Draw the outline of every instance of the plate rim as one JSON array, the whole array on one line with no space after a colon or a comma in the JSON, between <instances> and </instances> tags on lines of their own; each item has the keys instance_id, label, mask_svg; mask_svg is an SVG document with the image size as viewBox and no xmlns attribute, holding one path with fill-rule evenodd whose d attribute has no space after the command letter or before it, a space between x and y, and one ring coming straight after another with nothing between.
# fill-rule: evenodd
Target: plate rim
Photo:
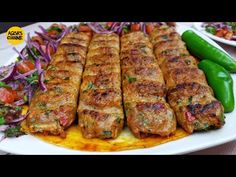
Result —
<instances>
[{"instance_id":1,"label":"plate rim","mask_svg":"<svg viewBox=\"0 0 236 177\"><path fill-rule=\"evenodd\" d=\"M235 47L236 47L236 41L232 41L222 38L219 37L211 34L205 31L205 29L200 26L204 23L202 22L194 22L193 25L194 28L199 31L203 33L209 37L210 38L218 42L222 42L221 43Z\"/></svg>"},{"instance_id":2,"label":"plate rim","mask_svg":"<svg viewBox=\"0 0 236 177\"><path fill-rule=\"evenodd\" d=\"M31 135L24 135L24 137L32 138L36 138L38 142L43 143L47 146L53 146L53 148L59 149L56 153L38 152L41 150L32 151L28 152L23 150L18 150L16 147L17 150L7 148L7 146L2 145L1 141L0 144L0 150L2 150L8 153L19 154L60 154L78 154L82 155L91 154L95 154L99 155L104 154L102 155L111 154L115 155L122 154L152 154L169 154L167 155L174 154L184 154L193 152L212 147L232 141L236 139L236 131L235 134L233 134L229 136L226 137L228 138L222 138L222 137L213 142L207 142L201 145L200 143L197 147L196 144L194 147L190 146L191 147L185 147L184 149L180 148L174 151L173 150L168 153L154 152L155 148L159 148L167 145L171 146L170 144L175 142L175 143L181 140L183 141L185 138L188 139L195 135L195 136L199 136L197 134L193 134L183 138L173 141L168 142L154 147L137 149L120 151L106 152L96 152L84 151L69 149L45 142ZM198 31L192 28L180 23L177 23L177 27L185 29L185 30L190 29L202 36L208 40L222 50L228 54L226 51L211 39L207 36L206 36ZM37 24L35 23L34 24L26 26L26 27L30 27L31 26ZM46 24L43 22L39 22L38 24ZM80 22L71 22L77 24ZM148 153L149 150L152 153ZM219 129L222 131L223 127L222 129ZM212 131L216 131L218 130L214 130ZM0 51L1 52L4 50Z\"/></svg>"}]
</instances>

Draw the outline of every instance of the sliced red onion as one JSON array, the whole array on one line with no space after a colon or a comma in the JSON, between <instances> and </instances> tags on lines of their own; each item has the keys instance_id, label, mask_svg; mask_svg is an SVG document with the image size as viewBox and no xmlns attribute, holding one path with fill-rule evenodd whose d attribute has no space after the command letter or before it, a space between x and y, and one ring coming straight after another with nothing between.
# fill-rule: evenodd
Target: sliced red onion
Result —
<instances>
[{"instance_id":1,"label":"sliced red onion","mask_svg":"<svg viewBox=\"0 0 236 177\"><path fill-rule=\"evenodd\" d=\"M119 27L116 32L119 34L122 32L123 27L125 24L125 22L121 22Z\"/></svg>"},{"instance_id":2,"label":"sliced red onion","mask_svg":"<svg viewBox=\"0 0 236 177\"><path fill-rule=\"evenodd\" d=\"M38 26L44 34L48 32L47 31L43 26L40 25Z\"/></svg>"},{"instance_id":3,"label":"sliced red onion","mask_svg":"<svg viewBox=\"0 0 236 177\"><path fill-rule=\"evenodd\" d=\"M117 23L113 28L112 30L115 32L117 32L120 27L121 23Z\"/></svg>"},{"instance_id":4,"label":"sliced red onion","mask_svg":"<svg viewBox=\"0 0 236 177\"><path fill-rule=\"evenodd\" d=\"M41 46L36 43L31 43L31 45L37 49L40 53L47 61L48 62L50 62L50 58L51 60L50 56L46 55L48 54L44 52ZM39 58L37 57L33 54L32 53L34 52L31 51L31 54L35 56L33 57L37 60Z\"/></svg>"},{"instance_id":5,"label":"sliced red onion","mask_svg":"<svg viewBox=\"0 0 236 177\"><path fill-rule=\"evenodd\" d=\"M108 34L113 32L114 31L104 29L99 23L93 22L88 22L87 25L95 32L101 34Z\"/></svg>"},{"instance_id":6,"label":"sliced red onion","mask_svg":"<svg viewBox=\"0 0 236 177\"><path fill-rule=\"evenodd\" d=\"M34 53L30 47L29 46L31 45L32 47L32 44L31 44L29 45L28 45L28 49L30 53L36 61L37 57L38 58Z\"/></svg>"},{"instance_id":7,"label":"sliced red onion","mask_svg":"<svg viewBox=\"0 0 236 177\"><path fill-rule=\"evenodd\" d=\"M28 55L27 50L27 48L25 47L21 50L21 55L22 53L23 57L26 57Z\"/></svg>"},{"instance_id":8,"label":"sliced red onion","mask_svg":"<svg viewBox=\"0 0 236 177\"><path fill-rule=\"evenodd\" d=\"M14 47L13 46L13 50L19 55L22 60L26 60L26 58L20 53L22 52L20 52Z\"/></svg>"},{"instance_id":9,"label":"sliced red onion","mask_svg":"<svg viewBox=\"0 0 236 177\"><path fill-rule=\"evenodd\" d=\"M27 102L23 99L21 99L13 103L15 106L20 106L25 104Z\"/></svg>"},{"instance_id":10,"label":"sliced red onion","mask_svg":"<svg viewBox=\"0 0 236 177\"><path fill-rule=\"evenodd\" d=\"M28 90L28 102L30 103L32 99L34 90L34 86L30 86Z\"/></svg>"},{"instance_id":11,"label":"sliced red onion","mask_svg":"<svg viewBox=\"0 0 236 177\"><path fill-rule=\"evenodd\" d=\"M27 37L26 43L29 48L33 47L31 46L31 42L30 33L29 34L28 32Z\"/></svg>"},{"instance_id":12,"label":"sliced red onion","mask_svg":"<svg viewBox=\"0 0 236 177\"><path fill-rule=\"evenodd\" d=\"M119 24L117 22L113 22L112 26L111 26L110 30L113 30L115 27L116 26Z\"/></svg>"},{"instance_id":13,"label":"sliced red onion","mask_svg":"<svg viewBox=\"0 0 236 177\"><path fill-rule=\"evenodd\" d=\"M54 43L55 43L57 42L53 39L52 39L46 35L42 33L36 32L35 31L36 34L48 41L50 41Z\"/></svg>"},{"instance_id":14,"label":"sliced red onion","mask_svg":"<svg viewBox=\"0 0 236 177\"><path fill-rule=\"evenodd\" d=\"M59 36L59 37L56 41L56 42L60 42L60 41L64 36L70 32L70 28L66 28Z\"/></svg>"},{"instance_id":15,"label":"sliced red onion","mask_svg":"<svg viewBox=\"0 0 236 177\"><path fill-rule=\"evenodd\" d=\"M58 45L53 43L50 43L53 48L54 52L56 52L58 47Z\"/></svg>"},{"instance_id":16,"label":"sliced red onion","mask_svg":"<svg viewBox=\"0 0 236 177\"><path fill-rule=\"evenodd\" d=\"M24 79L28 76L32 74L36 71L38 70L36 69L34 69L26 73L22 74L18 73L18 74L19 75L15 76L14 77L15 80L20 79Z\"/></svg>"},{"instance_id":17,"label":"sliced red onion","mask_svg":"<svg viewBox=\"0 0 236 177\"><path fill-rule=\"evenodd\" d=\"M29 111L28 113L22 116L21 116L17 119L15 119L10 122L7 123L17 123L24 120L25 118L26 120L27 115L28 117Z\"/></svg>"},{"instance_id":18,"label":"sliced red onion","mask_svg":"<svg viewBox=\"0 0 236 177\"><path fill-rule=\"evenodd\" d=\"M14 81L12 81L7 84L14 90L16 90L19 86L18 82Z\"/></svg>"},{"instance_id":19,"label":"sliced red onion","mask_svg":"<svg viewBox=\"0 0 236 177\"><path fill-rule=\"evenodd\" d=\"M51 60L50 47L51 46L52 46L50 42L49 41L46 45L46 54L49 60L50 63Z\"/></svg>"},{"instance_id":20,"label":"sliced red onion","mask_svg":"<svg viewBox=\"0 0 236 177\"><path fill-rule=\"evenodd\" d=\"M8 127L9 129L9 125L0 125L0 132L4 132Z\"/></svg>"},{"instance_id":21,"label":"sliced red onion","mask_svg":"<svg viewBox=\"0 0 236 177\"><path fill-rule=\"evenodd\" d=\"M44 83L44 71L42 71L39 75L39 85L41 89L41 90L45 92L47 89L45 84Z\"/></svg>"},{"instance_id":22,"label":"sliced red onion","mask_svg":"<svg viewBox=\"0 0 236 177\"><path fill-rule=\"evenodd\" d=\"M87 24L94 32L99 33L100 33L100 30L98 30L98 27L95 23L89 22Z\"/></svg>"},{"instance_id":23,"label":"sliced red onion","mask_svg":"<svg viewBox=\"0 0 236 177\"><path fill-rule=\"evenodd\" d=\"M16 72L17 68L16 70L16 63L12 66L11 66L7 74L2 78L0 80L1 81L5 82L11 80L14 76Z\"/></svg>"},{"instance_id":24,"label":"sliced red onion","mask_svg":"<svg viewBox=\"0 0 236 177\"><path fill-rule=\"evenodd\" d=\"M35 62L35 65L38 72L38 74L40 74L42 70L41 65L40 59L38 57Z\"/></svg>"},{"instance_id":25,"label":"sliced red onion","mask_svg":"<svg viewBox=\"0 0 236 177\"><path fill-rule=\"evenodd\" d=\"M141 32L142 30L143 32L143 27L144 23L143 22L139 22Z\"/></svg>"},{"instance_id":26,"label":"sliced red onion","mask_svg":"<svg viewBox=\"0 0 236 177\"><path fill-rule=\"evenodd\" d=\"M140 30L146 34L146 23L142 22L140 22L140 27L141 29Z\"/></svg>"},{"instance_id":27,"label":"sliced red onion","mask_svg":"<svg viewBox=\"0 0 236 177\"><path fill-rule=\"evenodd\" d=\"M143 27L143 31L146 35L147 33L146 28L146 24L144 22Z\"/></svg>"}]
</instances>

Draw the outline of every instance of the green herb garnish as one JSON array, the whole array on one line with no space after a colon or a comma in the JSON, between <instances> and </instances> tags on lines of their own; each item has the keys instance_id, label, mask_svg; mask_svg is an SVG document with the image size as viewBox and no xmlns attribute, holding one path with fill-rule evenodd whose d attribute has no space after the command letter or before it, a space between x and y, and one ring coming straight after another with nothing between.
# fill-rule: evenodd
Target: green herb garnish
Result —
<instances>
[{"instance_id":1,"label":"green herb garnish","mask_svg":"<svg viewBox=\"0 0 236 177\"><path fill-rule=\"evenodd\" d=\"M87 92L88 90L93 89L94 85L92 82L89 82L88 86L87 87L83 92Z\"/></svg>"},{"instance_id":2,"label":"green herb garnish","mask_svg":"<svg viewBox=\"0 0 236 177\"><path fill-rule=\"evenodd\" d=\"M161 35L162 39L167 40L168 38L168 36L167 35L163 35L162 37Z\"/></svg>"},{"instance_id":3,"label":"green herb garnish","mask_svg":"<svg viewBox=\"0 0 236 177\"><path fill-rule=\"evenodd\" d=\"M46 69L48 70L55 71L56 69L56 67L52 65L51 65Z\"/></svg>"},{"instance_id":4,"label":"green herb garnish","mask_svg":"<svg viewBox=\"0 0 236 177\"><path fill-rule=\"evenodd\" d=\"M20 61L21 59L21 57L19 55L16 59L16 61Z\"/></svg>"},{"instance_id":5,"label":"green herb garnish","mask_svg":"<svg viewBox=\"0 0 236 177\"><path fill-rule=\"evenodd\" d=\"M23 108L18 106L14 109L16 109L16 111L21 111L22 109Z\"/></svg>"},{"instance_id":6,"label":"green herb garnish","mask_svg":"<svg viewBox=\"0 0 236 177\"><path fill-rule=\"evenodd\" d=\"M30 84L32 84L38 82L38 79L39 77L37 72L36 72L32 74L32 76L26 78L26 81Z\"/></svg>"},{"instance_id":7,"label":"green herb garnish","mask_svg":"<svg viewBox=\"0 0 236 177\"><path fill-rule=\"evenodd\" d=\"M192 104L193 97L191 95L188 100L189 104L188 102L189 105Z\"/></svg>"},{"instance_id":8,"label":"green herb garnish","mask_svg":"<svg viewBox=\"0 0 236 177\"><path fill-rule=\"evenodd\" d=\"M209 34L210 33L214 35L216 34L216 28L209 26L207 28L206 26L206 30Z\"/></svg>"},{"instance_id":9,"label":"green herb garnish","mask_svg":"<svg viewBox=\"0 0 236 177\"><path fill-rule=\"evenodd\" d=\"M53 31L57 31L59 33L63 32L62 31L62 29L55 26L53 26L47 31L49 32Z\"/></svg>"},{"instance_id":10,"label":"green herb garnish","mask_svg":"<svg viewBox=\"0 0 236 177\"><path fill-rule=\"evenodd\" d=\"M1 125L5 124L6 121L5 121L4 117L0 117L0 125Z\"/></svg>"},{"instance_id":11,"label":"green herb garnish","mask_svg":"<svg viewBox=\"0 0 236 177\"><path fill-rule=\"evenodd\" d=\"M44 102L39 102L37 105L40 109L45 110L47 108L47 104Z\"/></svg>"},{"instance_id":12,"label":"green herb garnish","mask_svg":"<svg viewBox=\"0 0 236 177\"><path fill-rule=\"evenodd\" d=\"M189 56L189 54L183 53L181 53L180 56L182 57Z\"/></svg>"},{"instance_id":13,"label":"green herb garnish","mask_svg":"<svg viewBox=\"0 0 236 177\"><path fill-rule=\"evenodd\" d=\"M111 137L112 136L112 132L110 131L103 131L103 135L106 137Z\"/></svg>"},{"instance_id":14,"label":"green herb garnish","mask_svg":"<svg viewBox=\"0 0 236 177\"><path fill-rule=\"evenodd\" d=\"M8 88L12 88L11 87L3 82L0 82L0 87Z\"/></svg>"},{"instance_id":15,"label":"green herb garnish","mask_svg":"<svg viewBox=\"0 0 236 177\"><path fill-rule=\"evenodd\" d=\"M118 124L120 124L121 120L121 118L119 117L117 117L116 122Z\"/></svg>"},{"instance_id":16,"label":"green herb garnish","mask_svg":"<svg viewBox=\"0 0 236 177\"><path fill-rule=\"evenodd\" d=\"M121 29L125 32L123 33L128 33L130 30L128 26L125 26Z\"/></svg>"},{"instance_id":17,"label":"green herb garnish","mask_svg":"<svg viewBox=\"0 0 236 177\"><path fill-rule=\"evenodd\" d=\"M9 128L4 132L6 137L15 137L25 134L19 130L21 129L20 125L15 126L17 127L11 127Z\"/></svg>"},{"instance_id":18,"label":"green herb garnish","mask_svg":"<svg viewBox=\"0 0 236 177\"><path fill-rule=\"evenodd\" d=\"M135 82L137 79L134 77L132 77L128 76L128 82L131 83Z\"/></svg>"}]
</instances>

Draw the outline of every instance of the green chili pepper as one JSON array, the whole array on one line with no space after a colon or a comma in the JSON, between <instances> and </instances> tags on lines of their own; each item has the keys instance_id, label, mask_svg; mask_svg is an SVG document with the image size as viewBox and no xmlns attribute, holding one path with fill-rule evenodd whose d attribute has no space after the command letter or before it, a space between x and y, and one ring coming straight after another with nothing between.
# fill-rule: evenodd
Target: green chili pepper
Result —
<instances>
[{"instance_id":1,"label":"green chili pepper","mask_svg":"<svg viewBox=\"0 0 236 177\"><path fill-rule=\"evenodd\" d=\"M212 61L222 66L227 70L230 72L236 72L236 61L231 57L205 40L199 36L194 32L191 30L187 30L182 34L182 38L184 42L185 42L188 49L191 53L200 59L207 59Z\"/></svg>"},{"instance_id":2,"label":"green chili pepper","mask_svg":"<svg viewBox=\"0 0 236 177\"><path fill-rule=\"evenodd\" d=\"M202 60L198 65L199 68L203 70L205 74L209 84L212 88L216 97L222 104L224 108L224 112L227 113L227 112L231 112L234 110L234 106L235 102L234 101L233 84L233 80L229 72L221 66L209 60Z\"/></svg>"}]
</instances>

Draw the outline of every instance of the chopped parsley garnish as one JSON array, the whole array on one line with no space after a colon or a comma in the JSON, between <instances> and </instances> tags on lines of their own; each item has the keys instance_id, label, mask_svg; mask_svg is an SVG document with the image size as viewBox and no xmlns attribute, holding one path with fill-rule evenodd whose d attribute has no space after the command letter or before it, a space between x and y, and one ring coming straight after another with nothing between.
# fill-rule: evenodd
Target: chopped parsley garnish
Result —
<instances>
[{"instance_id":1,"label":"chopped parsley garnish","mask_svg":"<svg viewBox=\"0 0 236 177\"><path fill-rule=\"evenodd\" d=\"M44 109L43 110L47 108L47 104L44 102L40 102L37 104L40 109Z\"/></svg>"},{"instance_id":2,"label":"chopped parsley garnish","mask_svg":"<svg viewBox=\"0 0 236 177\"><path fill-rule=\"evenodd\" d=\"M89 82L88 86L87 87L83 92L87 92L89 90L93 89L94 85L92 82Z\"/></svg>"},{"instance_id":3,"label":"chopped parsley garnish","mask_svg":"<svg viewBox=\"0 0 236 177\"><path fill-rule=\"evenodd\" d=\"M117 117L116 121L119 125L121 121L121 118L119 117Z\"/></svg>"},{"instance_id":4,"label":"chopped parsley garnish","mask_svg":"<svg viewBox=\"0 0 236 177\"><path fill-rule=\"evenodd\" d=\"M36 57L41 55L39 51L34 47L32 47L31 50L32 52ZM29 50L29 48L27 48L27 51L29 59L33 59L32 60L35 58L31 53Z\"/></svg>"},{"instance_id":5,"label":"chopped parsley garnish","mask_svg":"<svg viewBox=\"0 0 236 177\"><path fill-rule=\"evenodd\" d=\"M20 125L15 126L17 127L11 127L9 128L4 132L6 137L15 137L25 134L19 130L21 129Z\"/></svg>"},{"instance_id":6,"label":"chopped parsley garnish","mask_svg":"<svg viewBox=\"0 0 236 177\"><path fill-rule=\"evenodd\" d=\"M14 109L16 109L16 111L21 111L22 109L23 108L18 106Z\"/></svg>"},{"instance_id":7,"label":"chopped parsley garnish","mask_svg":"<svg viewBox=\"0 0 236 177\"><path fill-rule=\"evenodd\" d=\"M137 79L134 77L132 77L128 76L128 82L131 83L135 82Z\"/></svg>"},{"instance_id":8,"label":"chopped parsley garnish","mask_svg":"<svg viewBox=\"0 0 236 177\"><path fill-rule=\"evenodd\" d=\"M181 57L190 56L188 54L182 53L180 55Z\"/></svg>"},{"instance_id":9,"label":"chopped parsley garnish","mask_svg":"<svg viewBox=\"0 0 236 177\"><path fill-rule=\"evenodd\" d=\"M8 88L12 88L11 87L4 83L5 82L0 82L0 87Z\"/></svg>"},{"instance_id":10,"label":"chopped parsley garnish","mask_svg":"<svg viewBox=\"0 0 236 177\"><path fill-rule=\"evenodd\" d=\"M48 68L48 70L55 71L56 69L56 67L52 65L51 64Z\"/></svg>"},{"instance_id":11,"label":"chopped parsley garnish","mask_svg":"<svg viewBox=\"0 0 236 177\"><path fill-rule=\"evenodd\" d=\"M31 48L31 49L35 55L35 56L39 56L40 54L40 52L34 47Z\"/></svg>"},{"instance_id":12,"label":"chopped parsley garnish","mask_svg":"<svg viewBox=\"0 0 236 177\"><path fill-rule=\"evenodd\" d=\"M162 38L162 39L167 40L168 38L168 36L167 35L163 35Z\"/></svg>"},{"instance_id":13,"label":"chopped parsley garnish","mask_svg":"<svg viewBox=\"0 0 236 177\"><path fill-rule=\"evenodd\" d=\"M62 31L62 29L55 26L53 26L47 31L49 32L53 31L57 31L59 33L63 32Z\"/></svg>"},{"instance_id":14,"label":"chopped parsley garnish","mask_svg":"<svg viewBox=\"0 0 236 177\"><path fill-rule=\"evenodd\" d=\"M16 59L16 61L20 61L21 59L21 57L19 55Z\"/></svg>"},{"instance_id":15,"label":"chopped parsley garnish","mask_svg":"<svg viewBox=\"0 0 236 177\"><path fill-rule=\"evenodd\" d=\"M44 83L48 83L51 79L46 79L45 78Z\"/></svg>"},{"instance_id":16,"label":"chopped parsley garnish","mask_svg":"<svg viewBox=\"0 0 236 177\"><path fill-rule=\"evenodd\" d=\"M182 100L180 99L178 99L177 102L178 105L182 105Z\"/></svg>"},{"instance_id":17,"label":"chopped parsley garnish","mask_svg":"<svg viewBox=\"0 0 236 177\"><path fill-rule=\"evenodd\" d=\"M110 131L103 131L103 135L106 137L111 137L112 136L112 132Z\"/></svg>"},{"instance_id":18,"label":"chopped parsley garnish","mask_svg":"<svg viewBox=\"0 0 236 177\"><path fill-rule=\"evenodd\" d=\"M124 32L127 33L130 31L129 27L128 26L124 26L123 29Z\"/></svg>"},{"instance_id":19,"label":"chopped parsley garnish","mask_svg":"<svg viewBox=\"0 0 236 177\"><path fill-rule=\"evenodd\" d=\"M209 124L207 122L206 124L205 122L204 127L205 130L209 128Z\"/></svg>"},{"instance_id":20,"label":"chopped parsley garnish","mask_svg":"<svg viewBox=\"0 0 236 177\"><path fill-rule=\"evenodd\" d=\"M216 34L216 28L209 26L207 28L206 26L206 31L214 35Z\"/></svg>"},{"instance_id":21,"label":"chopped parsley garnish","mask_svg":"<svg viewBox=\"0 0 236 177\"><path fill-rule=\"evenodd\" d=\"M191 95L188 100L190 106L191 103L192 104L193 97Z\"/></svg>"},{"instance_id":22,"label":"chopped parsley garnish","mask_svg":"<svg viewBox=\"0 0 236 177\"><path fill-rule=\"evenodd\" d=\"M5 124L5 120L4 117L0 117L0 125L1 125Z\"/></svg>"},{"instance_id":23,"label":"chopped parsley garnish","mask_svg":"<svg viewBox=\"0 0 236 177\"><path fill-rule=\"evenodd\" d=\"M32 76L26 78L26 81L30 84L37 83L38 81L38 79L39 77L37 72L36 72L32 74Z\"/></svg>"}]
</instances>

